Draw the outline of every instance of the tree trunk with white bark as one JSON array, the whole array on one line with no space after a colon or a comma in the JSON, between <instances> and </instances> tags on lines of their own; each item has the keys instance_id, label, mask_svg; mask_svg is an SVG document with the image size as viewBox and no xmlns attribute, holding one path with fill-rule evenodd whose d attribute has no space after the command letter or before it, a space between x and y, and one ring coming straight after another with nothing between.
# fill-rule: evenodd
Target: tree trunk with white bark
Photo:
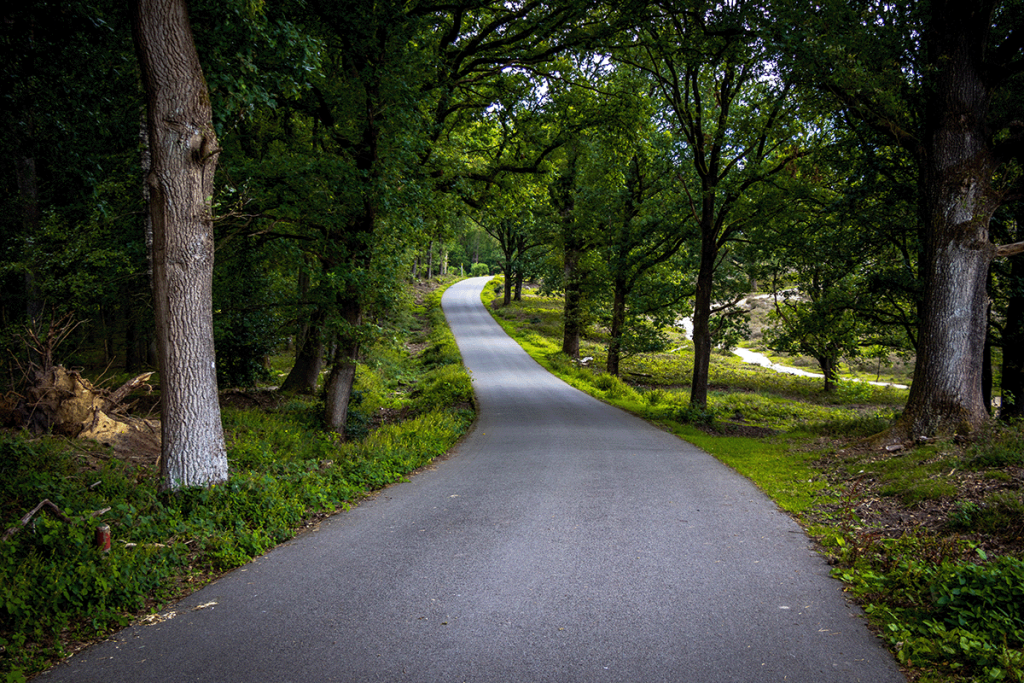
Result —
<instances>
[{"instance_id":1,"label":"tree trunk with white bark","mask_svg":"<svg viewBox=\"0 0 1024 683\"><path fill-rule=\"evenodd\" d=\"M133 9L133 31L147 99L151 167L147 180L150 191L149 209L153 228L152 254L154 305L158 342L162 412L162 446L161 473L164 487L174 489L220 483L228 479L228 465L219 408L212 323L212 284L214 249L211 201L218 149L208 91L196 51L184 0L138 0Z\"/></svg>"}]
</instances>

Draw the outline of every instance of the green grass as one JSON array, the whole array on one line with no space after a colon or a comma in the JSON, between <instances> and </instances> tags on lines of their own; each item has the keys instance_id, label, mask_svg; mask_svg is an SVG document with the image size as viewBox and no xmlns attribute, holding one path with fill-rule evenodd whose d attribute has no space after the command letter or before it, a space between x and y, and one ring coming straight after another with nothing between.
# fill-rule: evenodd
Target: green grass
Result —
<instances>
[{"instance_id":1,"label":"green grass","mask_svg":"<svg viewBox=\"0 0 1024 683\"><path fill-rule=\"evenodd\" d=\"M709 435L691 425L679 425L672 431L681 437L713 455L718 459L753 481L785 511L796 514L802 513L823 502L834 502L839 499L821 475L820 471L810 466L817 458L817 453L794 448L791 441L776 438L766 439Z\"/></svg>"}]
</instances>

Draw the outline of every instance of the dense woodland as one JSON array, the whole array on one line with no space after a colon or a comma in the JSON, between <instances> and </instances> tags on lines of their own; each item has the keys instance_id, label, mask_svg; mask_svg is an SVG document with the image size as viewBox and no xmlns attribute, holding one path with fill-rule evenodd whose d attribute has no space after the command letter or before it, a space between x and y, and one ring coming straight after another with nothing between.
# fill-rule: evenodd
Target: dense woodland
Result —
<instances>
[{"instance_id":1,"label":"dense woodland","mask_svg":"<svg viewBox=\"0 0 1024 683\"><path fill-rule=\"evenodd\" d=\"M324 422L342 436L361 348L394 339L403 284L441 272L504 273L506 303L531 279L564 298L563 352L578 356L580 336L596 325L608 331L607 372L617 375L622 357L662 348L667 327L688 316L693 322L692 406L706 406L711 349L739 344L746 332L742 299L754 291L772 294L771 348L814 357L832 390L840 362L863 355L914 357L915 371L908 404L886 438L895 441L974 430L990 419L998 396L1003 419L1021 415L1024 402L1024 206L1021 201L1024 3L1014 0L880 2L868 0L760 0L633 2L369 2L223 0L144 0L137 3L31 1L3 10L0 158L0 331L5 349L2 382L11 402L21 396L41 340L67 315L57 361L127 375L160 370L165 478L171 486L220 482L227 475L216 388L249 386L265 378L267 355L286 346L296 357L280 391L313 393L323 372Z\"/></svg>"}]
</instances>

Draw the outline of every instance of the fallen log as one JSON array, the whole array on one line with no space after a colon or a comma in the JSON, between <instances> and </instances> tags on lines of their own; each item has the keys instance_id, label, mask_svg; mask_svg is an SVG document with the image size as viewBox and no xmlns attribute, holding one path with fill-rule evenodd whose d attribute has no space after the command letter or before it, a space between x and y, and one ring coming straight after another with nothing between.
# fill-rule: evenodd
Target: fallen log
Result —
<instances>
[{"instance_id":1,"label":"fallen log","mask_svg":"<svg viewBox=\"0 0 1024 683\"><path fill-rule=\"evenodd\" d=\"M0 541L5 541L27 526L29 522L42 508L48 510L56 517L66 523L71 523L71 519L66 516L60 509L60 508L48 499L44 499L20 520L19 523L7 529L2 537L0 537Z\"/></svg>"}]
</instances>

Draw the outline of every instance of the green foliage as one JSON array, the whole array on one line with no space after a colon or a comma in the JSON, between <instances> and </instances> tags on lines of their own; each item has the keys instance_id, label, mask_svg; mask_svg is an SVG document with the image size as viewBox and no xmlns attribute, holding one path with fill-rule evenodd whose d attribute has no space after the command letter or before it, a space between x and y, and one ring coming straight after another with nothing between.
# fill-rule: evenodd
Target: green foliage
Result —
<instances>
[{"instance_id":1,"label":"green foliage","mask_svg":"<svg viewBox=\"0 0 1024 683\"><path fill-rule=\"evenodd\" d=\"M485 276L490 274L490 269L487 263L474 263L470 269L470 277L476 277Z\"/></svg>"},{"instance_id":2,"label":"green foliage","mask_svg":"<svg viewBox=\"0 0 1024 683\"><path fill-rule=\"evenodd\" d=\"M639 393L621 379L610 374L602 373L593 376L591 386L603 392L605 397L609 399L628 399L636 401L641 401Z\"/></svg>"},{"instance_id":3,"label":"green foliage","mask_svg":"<svg viewBox=\"0 0 1024 683\"><path fill-rule=\"evenodd\" d=\"M1024 679L1024 561L1018 558L1002 558L981 564L948 558L960 552L960 547L938 545L928 538L907 537L879 541L846 554L850 564L833 572L851 586L852 591L866 601L865 611L878 626L883 637L894 646L898 658L902 663L920 668L930 668L950 676L967 676L974 680L1003 680L1018 681ZM861 540L836 538L831 543L842 548L857 548ZM921 560L922 556L932 556L935 561ZM979 548L981 560L987 559Z\"/></svg>"},{"instance_id":4,"label":"green foliage","mask_svg":"<svg viewBox=\"0 0 1024 683\"><path fill-rule=\"evenodd\" d=\"M698 406L687 405L675 411L672 417L680 423L709 425L714 422L716 415L714 408L702 408Z\"/></svg>"},{"instance_id":5,"label":"green foliage","mask_svg":"<svg viewBox=\"0 0 1024 683\"><path fill-rule=\"evenodd\" d=\"M851 469L856 468L877 477L882 486L881 491L882 495L898 496L905 505L911 505L927 500L933 500L954 496L957 490L954 481L950 479L949 474L954 469L949 458L945 452L933 446L925 446L895 456L871 462L860 462L847 465Z\"/></svg>"},{"instance_id":6,"label":"green foliage","mask_svg":"<svg viewBox=\"0 0 1024 683\"><path fill-rule=\"evenodd\" d=\"M827 420L819 423L807 425L801 429L809 433L827 436L868 437L880 433L892 425L893 417L891 413L878 411L871 414Z\"/></svg>"},{"instance_id":7,"label":"green foliage","mask_svg":"<svg viewBox=\"0 0 1024 683\"><path fill-rule=\"evenodd\" d=\"M461 356L454 338L447 326L443 324L443 314L440 308L440 300L438 296L430 305L431 332L428 338L428 346L419 354L419 361L424 368L429 369L450 365L461 364Z\"/></svg>"},{"instance_id":8,"label":"green foliage","mask_svg":"<svg viewBox=\"0 0 1024 683\"><path fill-rule=\"evenodd\" d=\"M274 296L273 287L278 284L272 274L270 251L249 239L244 238L231 241L217 250L214 277L213 317L218 383L222 387L252 387L271 378L267 363L269 357L281 342L279 315L271 303Z\"/></svg>"},{"instance_id":9,"label":"green foliage","mask_svg":"<svg viewBox=\"0 0 1024 683\"><path fill-rule=\"evenodd\" d=\"M983 432L975 442L968 448L963 460L962 466L968 469L976 470L999 467L1024 465L1024 432L1019 425L1002 426L998 425L993 425Z\"/></svg>"},{"instance_id":10,"label":"green foliage","mask_svg":"<svg viewBox=\"0 0 1024 683\"><path fill-rule=\"evenodd\" d=\"M458 404L471 403L473 396L473 390L470 378L461 366L451 365L444 365L428 372L421 378L417 389L413 394L414 400L413 405L419 410L424 412Z\"/></svg>"}]
</instances>

